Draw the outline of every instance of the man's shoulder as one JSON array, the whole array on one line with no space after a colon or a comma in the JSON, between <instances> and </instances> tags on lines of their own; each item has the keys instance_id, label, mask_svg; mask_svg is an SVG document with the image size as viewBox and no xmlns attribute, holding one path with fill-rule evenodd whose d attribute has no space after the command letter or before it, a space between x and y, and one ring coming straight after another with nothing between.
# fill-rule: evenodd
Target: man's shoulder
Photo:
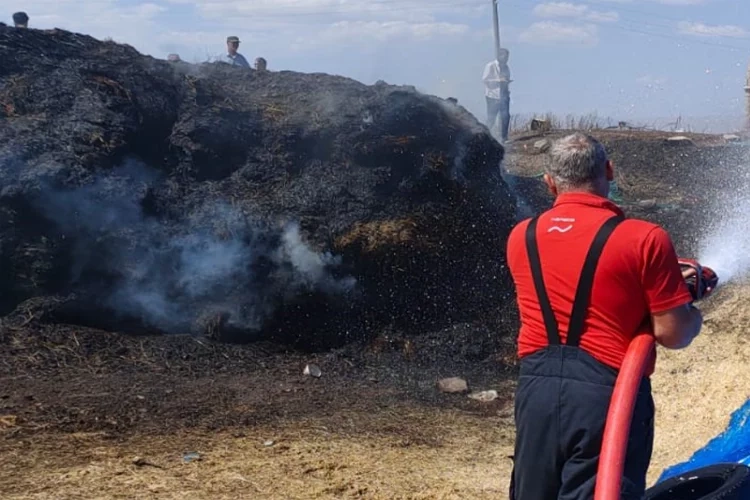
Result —
<instances>
[{"instance_id":1,"label":"man's shoulder","mask_svg":"<svg viewBox=\"0 0 750 500\"><path fill-rule=\"evenodd\" d=\"M656 233L668 235L667 231L660 225L643 219L626 217L621 224L624 230L620 234L635 239L644 239Z\"/></svg>"},{"instance_id":2,"label":"man's shoulder","mask_svg":"<svg viewBox=\"0 0 750 500\"><path fill-rule=\"evenodd\" d=\"M508 248L513 248L522 242L525 244L525 232L532 219L533 218L527 218L520 221L514 226L512 228L508 236L507 244Z\"/></svg>"},{"instance_id":3,"label":"man's shoulder","mask_svg":"<svg viewBox=\"0 0 750 500\"><path fill-rule=\"evenodd\" d=\"M633 218L626 218L621 224L621 228L613 234L612 239L616 241L616 245L621 251L628 252L633 252L643 257L651 254L655 252L660 253L675 247L669 232L658 224L641 219Z\"/></svg>"},{"instance_id":4,"label":"man's shoulder","mask_svg":"<svg viewBox=\"0 0 750 500\"><path fill-rule=\"evenodd\" d=\"M511 230L510 235L513 235L522 231L525 231L526 228L530 223L533 219L533 217L529 217L519 221L513 226Z\"/></svg>"}]
</instances>

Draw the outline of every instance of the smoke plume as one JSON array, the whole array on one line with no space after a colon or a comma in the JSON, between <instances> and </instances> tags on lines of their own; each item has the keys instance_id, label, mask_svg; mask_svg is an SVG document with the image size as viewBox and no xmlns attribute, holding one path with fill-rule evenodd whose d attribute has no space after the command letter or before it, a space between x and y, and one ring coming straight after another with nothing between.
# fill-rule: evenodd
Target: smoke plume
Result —
<instances>
[{"instance_id":1,"label":"smoke plume","mask_svg":"<svg viewBox=\"0 0 750 500\"><path fill-rule=\"evenodd\" d=\"M293 221L274 221L264 220L226 203L203 204L178 217L150 215L144 207L150 192L165 184L156 172L136 162L128 162L122 167L101 176L90 183L75 189L59 189L49 184L44 186L37 200L38 209L57 226L63 238L73 242L70 275L74 289L89 292L100 298L103 305L126 317L139 319L152 326L168 332L188 331L203 314L214 312L227 313L232 326L245 330L259 330L265 321L278 307L304 293L346 294L355 287L355 279L335 275L341 260L330 254L315 251L303 241L299 226Z\"/></svg>"}]
</instances>

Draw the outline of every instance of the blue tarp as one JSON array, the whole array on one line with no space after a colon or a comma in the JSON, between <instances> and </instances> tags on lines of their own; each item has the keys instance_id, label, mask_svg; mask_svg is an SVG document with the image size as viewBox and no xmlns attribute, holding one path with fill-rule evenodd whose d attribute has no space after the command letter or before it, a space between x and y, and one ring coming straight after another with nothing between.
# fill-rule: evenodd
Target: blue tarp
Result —
<instances>
[{"instance_id":1,"label":"blue tarp","mask_svg":"<svg viewBox=\"0 0 750 500\"><path fill-rule=\"evenodd\" d=\"M657 483L674 476L699 468L718 463L741 463L750 466L750 399L744 405L732 414L729 425L723 432L714 438L705 446L693 454L688 461L675 465L664 470ZM687 433L691 429L686 429Z\"/></svg>"}]
</instances>

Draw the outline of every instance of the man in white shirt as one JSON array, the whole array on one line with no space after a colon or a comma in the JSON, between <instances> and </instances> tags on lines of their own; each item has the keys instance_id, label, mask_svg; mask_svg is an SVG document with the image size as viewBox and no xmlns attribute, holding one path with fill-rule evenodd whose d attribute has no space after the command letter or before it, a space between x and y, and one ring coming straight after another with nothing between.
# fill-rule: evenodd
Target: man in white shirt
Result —
<instances>
[{"instance_id":1,"label":"man in white shirt","mask_svg":"<svg viewBox=\"0 0 750 500\"><path fill-rule=\"evenodd\" d=\"M238 52L238 49L240 42L239 38L236 36L229 36L227 39L227 54L224 56L223 61L229 64L234 65L250 68L248 61Z\"/></svg>"},{"instance_id":2,"label":"man in white shirt","mask_svg":"<svg viewBox=\"0 0 750 500\"><path fill-rule=\"evenodd\" d=\"M510 52L506 49L500 49L498 55L498 59L490 62L485 66L483 77L487 107L487 125L491 132L496 124L498 114L501 119L500 134L502 143L507 142L510 120L510 114L509 110L510 100L509 84L511 81L509 68L507 64Z\"/></svg>"}]
</instances>

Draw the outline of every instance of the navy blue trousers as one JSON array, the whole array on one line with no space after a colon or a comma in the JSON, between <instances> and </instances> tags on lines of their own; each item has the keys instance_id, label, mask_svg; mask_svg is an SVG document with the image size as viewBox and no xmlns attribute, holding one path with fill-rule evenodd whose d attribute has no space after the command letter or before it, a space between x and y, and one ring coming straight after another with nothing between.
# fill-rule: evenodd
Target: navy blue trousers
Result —
<instances>
[{"instance_id":1,"label":"navy blue trousers","mask_svg":"<svg viewBox=\"0 0 750 500\"><path fill-rule=\"evenodd\" d=\"M513 476L511 480L511 500L593 500L594 490L604 427L617 371L599 362L580 348L565 346L551 346L521 360L520 376L516 392L515 406L516 438ZM638 393L629 437L622 489L621 499L641 499L646 489L646 475L651 457L653 444L654 406L649 379L644 378Z\"/></svg>"}]
</instances>

